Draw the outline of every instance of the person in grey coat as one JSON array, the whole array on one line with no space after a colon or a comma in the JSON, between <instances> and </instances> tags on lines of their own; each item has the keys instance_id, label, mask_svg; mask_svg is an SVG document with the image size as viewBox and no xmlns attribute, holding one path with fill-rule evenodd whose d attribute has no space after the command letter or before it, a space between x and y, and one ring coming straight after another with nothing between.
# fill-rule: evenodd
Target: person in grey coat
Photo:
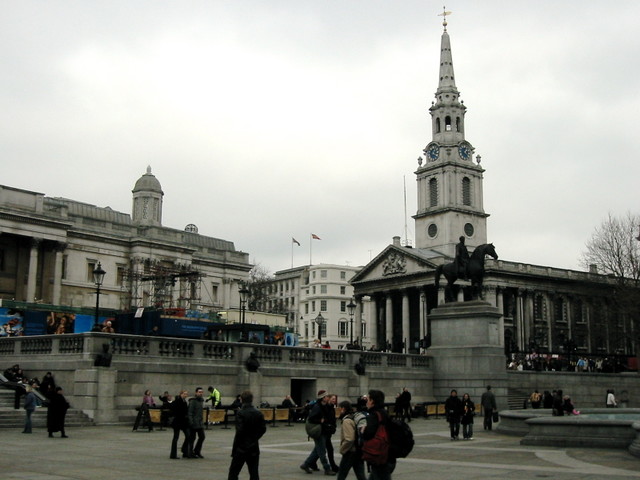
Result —
<instances>
[{"instance_id":1,"label":"person in grey coat","mask_svg":"<svg viewBox=\"0 0 640 480\"><path fill-rule=\"evenodd\" d=\"M37 404L37 398L34 392L32 385L25 388L27 392L24 403L24 408L26 413L24 429L22 433L31 434L32 432L32 422L31 417L36 408Z\"/></svg>"},{"instance_id":2,"label":"person in grey coat","mask_svg":"<svg viewBox=\"0 0 640 480\"><path fill-rule=\"evenodd\" d=\"M204 407L203 391L202 387L197 387L195 391L195 397L189 400L187 417L188 419L190 434L190 446L191 458L204 458L201 453L202 446L205 439L203 415L203 405ZM198 441L194 445L196 434L198 437Z\"/></svg>"}]
</instances>

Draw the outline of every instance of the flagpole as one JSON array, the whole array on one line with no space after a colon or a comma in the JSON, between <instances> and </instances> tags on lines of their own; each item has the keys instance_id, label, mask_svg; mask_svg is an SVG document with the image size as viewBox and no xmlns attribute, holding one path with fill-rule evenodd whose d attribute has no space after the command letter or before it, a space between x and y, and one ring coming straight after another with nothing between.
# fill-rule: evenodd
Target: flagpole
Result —
<instances>
[{"instance_id":1,"label":"flagpole","mask_svg":"<svg viewBox=\"0 0 640 480\"><path fill-rule=\"evenodd\" d=\"M291 243L291 268L293 268L293 245L294 243L292 238Z\"/></svg>"},{"instance_id":2,"label":"flagpole","mask_svg":"<svg viewBox=\"0 0 640 480\"><path fill-rule=\"evenodd\" d=\"M312 263L312 251L313 237L312 235L314 234L310 234L310 243L309 241L310 247L310 260L309 264L311 267Z\"/></svg>"}]
</instances>

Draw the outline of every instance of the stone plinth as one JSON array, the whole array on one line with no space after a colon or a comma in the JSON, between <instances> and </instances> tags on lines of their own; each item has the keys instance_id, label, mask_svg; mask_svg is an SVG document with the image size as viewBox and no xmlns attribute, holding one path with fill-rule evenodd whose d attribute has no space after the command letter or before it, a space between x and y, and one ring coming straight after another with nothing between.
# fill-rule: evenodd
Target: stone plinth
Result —
<instances>
[{"instance_id":1,"label":"stone plinth","mask_svg":"<svg viewBox=\"0 0 640 480\"><path fill-rule=\"evenodd\" d=\"M489 383L492 387L499 409L506 408L507 384L504 350L502 334L502 317L498 309L483 301L444 303L430 313L432 346L428 349L433 358L434 382L434 394L439 400L448 397L451 389L456 389L460 396L467 392L477 404Z\"/></svg>"}]
</instances>

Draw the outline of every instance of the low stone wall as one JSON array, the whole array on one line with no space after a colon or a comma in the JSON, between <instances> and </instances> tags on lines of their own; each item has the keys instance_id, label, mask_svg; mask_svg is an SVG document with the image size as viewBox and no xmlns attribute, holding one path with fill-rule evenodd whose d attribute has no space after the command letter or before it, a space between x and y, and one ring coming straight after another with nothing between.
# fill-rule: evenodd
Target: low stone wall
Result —
<instances>
[{"instance_id":1,"label":"low stone wall","mask_svg":"<svg viewBox=\"0 0 640 480\"><path fill-rule=\"evenodd\" d=\"M266 402L277 406L291 390L293 382L297 382L302 398L314 399L318 389L325 389L343 398L355 398L373 388L384 390L392 402L396 393L407 387L412 393L414 402L433 401L431 357L425 356L278 346L244 343L231 343L197 340L97 333L84 333L75 335L24 337L0 339L0 361L4 368L18 362L29 376L42 377L48 370L53 373L57 383L63 386L72 405L84 411L99 424L131 421L146 389L151 389L155 399L166 390L175 396L183 387L192 393L195 387L217 386L223 396L223 404L230 404L238 393L246 389L252 389L257 403ZM110 367L97 367L93 364L105 345L109 345L112 356ZM257 372L249 372L244 363L252 352L261 364ZM358 375L354 367L361 357L365 365L365 375Z\"/></svg>"},{"instance_id":2,"label":"low stone wall","mask_svg":"<svg viewBox=\"0 0 640 480\"><path fill-rule=\"evenodd\" d=\"M564 395L569 395L578 410L586 408L605 408L606 393L608 389L614 389L619 408L640 408L640 375L636 373L621 373L617 374L607 373L563 372L511 371L507 372L508 389L510 393L517 392L531 393L536 389L541 393L546 390L551 391L562 388Z\"/></svg>"}]
</instances>

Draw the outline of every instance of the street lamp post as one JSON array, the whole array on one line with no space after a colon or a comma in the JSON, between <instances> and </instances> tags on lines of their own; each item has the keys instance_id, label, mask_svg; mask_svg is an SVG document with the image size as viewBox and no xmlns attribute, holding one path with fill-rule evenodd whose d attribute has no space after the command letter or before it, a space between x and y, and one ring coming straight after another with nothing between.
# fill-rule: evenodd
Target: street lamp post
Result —
<instances>
[{"instance_id":1,"label":"street lamp post","mask_svg":"<svg viewBox=\"0 0 640 480\"><path fill-rule=\"evenodd\" d=\"M321 346L322 344L322 326L326 323L326 319L322 316L320 312L317 317L314 320L318 326L319 334L319 340Z\"/></svg>"},{"instance_id":2,"label":"street lamp post","mask_svg":"<svg viewBox=\"0 0 640 480\"><path fill-rule=\"evenodd\" d=\"M241 305L241 334L240 341L246 341L245 334L245 317L247 297L250 292L245 286L247 285L241 284L239 289Z\"/></svg>"},{"instance_id":3,"label":"street lamp post","mask_svg":"<svg viewBox=\"0 0 640 480\"><path fill-rule=\"evenodd\" d=\"M356 305L353 300L353 297L348 305L346 306L350 317L350 347L353 348L353 326L354 316Z\"/></svg>"},{"instance_id":4,"label":"street lamp post","mask_svg":"<svg viewBox=\"0 0 640 480\"><path fill-rule=\"evenodd\" d=\"M93 331L100 331L99 320L99 306L100 292L100 288L103 283L104 278L107 272L103 270L99 261L97 265L93 272L93 279L96 286L96 298L95 317Z\"/></svg>"}]
</instances>

